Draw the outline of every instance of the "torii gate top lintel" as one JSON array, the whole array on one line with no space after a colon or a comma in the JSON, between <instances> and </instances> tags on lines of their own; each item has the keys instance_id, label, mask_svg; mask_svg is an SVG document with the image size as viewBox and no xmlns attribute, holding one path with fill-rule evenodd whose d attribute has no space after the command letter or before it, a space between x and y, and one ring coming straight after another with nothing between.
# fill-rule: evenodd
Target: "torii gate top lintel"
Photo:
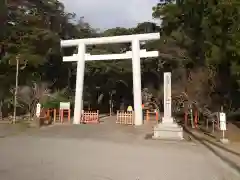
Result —
<instances>
[{"instance_id":1,"label":"torii gate top lintel","mask_svg":"<svg viewBox=\"0 0 240 180\"><path fill-rule=\"evenodd\" d=\"M86 45L101 44L118 43L124 43L131 42L134 40L142 41L151 40L155 40L160 39L160 33L149 33L147 34L143 34L125 35L119 36L103 37L91 38L79 39L65 40L61 40L61 47L66 47L77 46L82 43L83 43Z\"/></svg>"}]
</instances>

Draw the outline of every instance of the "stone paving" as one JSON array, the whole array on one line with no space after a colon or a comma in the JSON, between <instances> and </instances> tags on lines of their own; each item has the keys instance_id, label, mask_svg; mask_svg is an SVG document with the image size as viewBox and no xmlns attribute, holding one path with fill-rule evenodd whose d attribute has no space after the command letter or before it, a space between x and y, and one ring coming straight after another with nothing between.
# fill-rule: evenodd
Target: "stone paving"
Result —
<instances>
[{"instance_id":1,"label":"stone paving","mask_svg":"<svg viewBox=\"0 0 240 180\"><path fill-rule=\"evenodd\" d=\"M146 125L139 128L128 126L115 125L114 118L104 118L102 123L98 125L58 125L41 128L40 130L32 129L17 135L0 138L0 179L3 180L97 180L109 179L116 180L179 180L238 180L240 177L218 158L201 145L195 142L184 142L151 140L147 138L152 132L152 124Z\"/></svg>"},{"instance_id":2,"label":"stone paving","mask_svg":"<svg viewBox=\"0 0 240 180\"><path fill-rule=\"evenodd\" d=\"M218 139L211 137L199 131L192 131L193 135L198 139L200 140L198 141L210 150L210 151L214 152L214 154L224 161L226 163L230 165L231 167L240 172L240 146L239 142L233 142L230 140L229 144L225 144L221 143Z\"/></svg>"}]
</instances>

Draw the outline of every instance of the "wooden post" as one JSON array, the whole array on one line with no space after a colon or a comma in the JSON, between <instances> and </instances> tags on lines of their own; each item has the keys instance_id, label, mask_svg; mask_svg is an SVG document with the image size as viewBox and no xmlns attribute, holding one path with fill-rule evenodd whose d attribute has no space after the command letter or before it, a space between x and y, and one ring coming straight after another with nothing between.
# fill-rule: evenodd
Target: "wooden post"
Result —
<instances>
[{"instance_id":1,"label":"wooden post","mask_svg":"<svg viewBox=\"0 0 240 180\"><path fill-rule=\"evenodd\" d=\"M187 124L188 118L188 112L186 110L184 116L185 126L187 126L188 122Z\"/></svg>"},{"instance_id":2,"label":"wooden post","mask_svg":"<svg viewBox=\"0 0 240 180\"><path fill-rule=\"evenodd\" d=\"M70 109L68 109L68 121L70 124L70 118L71 120L70 114L71 116L70 112L71 114Z\"/></svg>"},{"instance_id":3,"label":"wooden post","mask_svg":"<svg viewBox=\"0 0 240 180\"><path fill-rule=\"evenodd\" d=\"M199 127L198 126L198 112L199 111L195 110L194 119L195 128Z\"/></svg>"},{"instance_id":4,"label":"wooden post","mask_svg":"<svg viewBox=\"0 0 240 180\"><path fill-rule=\"evenodd\" d=\"M158 112L156 110L156 120L158 123Z\"/></svg>"},{"instance_id":5,"label":"wooden post","mask_svg":"<svg viewBox=\"0 0 240 180\"><path fill-rule=\"evenodd\" d=\"M218 112L217 121L217 126L220 131L220 117Z\"/></svg>"},{"instance_id":6,"label":"wooden post","mask_svg":"<svg viewBox=\"0 0 240 180\"><path fill-rule=\"evenodd\" d=\"M212 120L212 133L216 132L215 131L215 120Z\"/></svg>"},{"instance_id":7,"label":"wooden post","mask_svg":"<svg viewBox=\"0 0 240 180\"><path fill-rule=\"evenodd\" d=\"M56 123L56 109L52 110L54 111L54 115L53 120L54 118L54 123Z\"/></svg>"},{"instance_id":8,"label":"wooden post","mask_svg":"<svg viewBox=\"0 0 240 180\"><path fill-rule=\"evenodd\" d=\"M100 123L99 114L99 110L97 110L97 118Z\"/></svg>"},{"instance_id":9,"label":"wooden post","mask_svg":"<svg viewBox=\"0 0 240 180\"><path fill-rule=\"evenodd\" d=\"M60 113L61 119L61 123L63 123L63 110L61 108Z\"/></svg>"},{"instance_id":10,"label":"wooden post","mask_svg":"<svg viewBox=\"0 0 240 180\"><path fill-rule=\"evenodd\" d=\"M119 111L117 109L117 122L119 122Z\"/></svg>"},{"instance_id":11,"label":"wooden post","mask_svg":"<svg viewBox=\"0 0 240 180\"><path fill-rule=\"evenodd\" d=\"M147 110L146 113L146 121L149 121L149 110Z\"/></svg>"},{"instance_id":12,"label":"wooden post","mask_svg":"<svg viewBox=\"0 0 240 180\"><path fill-rule=\"evenodd\" d=\"M132 125L134 125L135 114L134 111L132 111L131 116Z\"/></svg>"},{"instance_id":13,"label":"wooden post","mask_svg":"<svg viewBox=\"0 0 240 180\"><path fill-rule=\"evenodd\" d=\"M81 111L80 121L83 123L84 123L84 110Z\"/></svg>"},{"instance_id":14,"label":"wooden post","mask_svg":"<svg viewBox=\"0 0 240 180\"><path fill-rule=\"evenodd\" d=\"M127 114L128 113L124 112L124 117L123 115L124 119L124 122L126 122L127 117L126 119L127 115Z\"/></svg>"},{"instance_id":15,"label":"wooden post","mask_svg":"<svg viewBox=\"0 0 240 180\"><path fill-rule=\"evenodd\" d=\"M191 105L190 112L191 124L192 128L195 128L194 124L193 113L193 107Z\"/></svg>"}]
</instances>

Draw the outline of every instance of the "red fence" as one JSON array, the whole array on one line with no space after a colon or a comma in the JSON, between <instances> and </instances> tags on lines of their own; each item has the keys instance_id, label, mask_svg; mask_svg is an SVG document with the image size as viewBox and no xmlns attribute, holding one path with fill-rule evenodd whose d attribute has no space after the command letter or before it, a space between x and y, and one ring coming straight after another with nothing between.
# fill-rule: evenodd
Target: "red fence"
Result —
<instances>
[{"instance_id":1,"label":"red fence","mask_svg":"<svg viewBox=\"0 0 240 180\"><path fill-rule=\"evenodd\" d=\"M117 111L117 118L116 123L120 124L133 125L134 125L134 113L132 112L123 112Z\"/></svg>"},{"instance_id":2,"label":"red fence","mask_svg":"<svg viewBox=\"0 0 240 180\"><path fill-rule=\"evenodd\" d=\"M99 113L98 109L97 111L84 111L83 109L82 113L81 120L80 122L84 124L96 124L100 122L99 119Z\"/></svg>"}]
</instances>

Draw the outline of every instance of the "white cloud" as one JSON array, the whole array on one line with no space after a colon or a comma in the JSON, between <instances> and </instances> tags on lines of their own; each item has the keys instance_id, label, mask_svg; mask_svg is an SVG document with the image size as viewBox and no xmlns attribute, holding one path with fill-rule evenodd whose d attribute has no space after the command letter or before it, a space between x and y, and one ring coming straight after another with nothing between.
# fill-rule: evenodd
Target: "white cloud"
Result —
<instances>
[{"instance_id":1,"label":"white cloud","mask_svg":"<svg viewBox=\"0 0 240 180\"><path fill-rule=\"evenodd\" d=\"M148 21L152 21L152 7L157 4L159 0L61 0L64 4L67 11L76 13L78 17L84 16L85 20L90 23L93 27L103 29L111 28L116 27L132 27L136 25L141 22Z\"/></svg>"}]
</instances>

